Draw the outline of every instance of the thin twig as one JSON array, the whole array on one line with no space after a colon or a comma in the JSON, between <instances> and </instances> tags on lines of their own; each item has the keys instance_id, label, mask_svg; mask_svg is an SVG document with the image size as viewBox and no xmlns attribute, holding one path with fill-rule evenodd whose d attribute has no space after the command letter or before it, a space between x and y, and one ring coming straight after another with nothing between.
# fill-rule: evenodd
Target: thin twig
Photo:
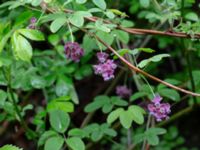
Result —
<instances>
[{"instance_id":1,"label":"thin twig","mask_svg":"<svg viewBox=\"0 0 200 150\"><path fill-rule=\"evenodd\" d=\"M123 62L131 69L138 73L139 73L147 77L148 77L153 80L163 84L169 87L184 93L194 96L200 96L200 94L198 93L196 93L183 89L173 85L158 78L140 69L133 65L124 58L119 54L118 54L116 50L114 49L101 39L97 36L91 33L89 33L90 35L94 37L111 51Z\"/></svg>"}]
</instances>

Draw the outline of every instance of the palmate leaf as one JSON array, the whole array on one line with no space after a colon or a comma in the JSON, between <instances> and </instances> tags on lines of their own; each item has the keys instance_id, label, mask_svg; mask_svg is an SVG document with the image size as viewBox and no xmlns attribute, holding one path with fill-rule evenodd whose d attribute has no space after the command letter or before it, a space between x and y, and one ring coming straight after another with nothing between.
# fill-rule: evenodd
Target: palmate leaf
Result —
<instances>
[{"instance_id":1,"label":"palmate leaf","mask_svg":"<svg viewBox=\"0 0 200 150\"><path fill-rule=\"evenodd\" d=\"M133 105L129 107L128 110L130 113L132 117L132 120L136 122L138 124L143 124L144 122L144 116L143 116L145 113L144 109L141 108L141 107L134 105Z\"/></svg>"},{"instance_id":2,"label":"palmate leaf","mask_svg":"<svg viewBox=\"0 0 200 150\"><path fill-rule=\"evenodd\" d=\"M118 119L121 113L125 111L124 110L123 108L119 108L115 110L110 113L107 118L107 123L110 124L114 122L114 121Z\"/></svg>"},{"instance_id":3,"label":"palmate leaf","mask_svg":"<svg viewBox=\"0 0 200 150\"><path fill-rule=\"evenodd\" d=\"M130 111L123 111L120 115L119 117L120 121L120 122L124 128L129 129L131 126L133 120L131 115L132 115Z\"/></svg>"},{"instance_id":4,"label":"palmate leaf","mask_svg":"<svg viewBox=\"0 0 200 150\"><path fill-rule=\"evenodd\" d=\"M85 108L84 111L87 112L92 112L102 107L110 101L109 97L104 95L102 95L95 97L95 98L93 102L88 104Z\"/></svg>"}]
</instances>

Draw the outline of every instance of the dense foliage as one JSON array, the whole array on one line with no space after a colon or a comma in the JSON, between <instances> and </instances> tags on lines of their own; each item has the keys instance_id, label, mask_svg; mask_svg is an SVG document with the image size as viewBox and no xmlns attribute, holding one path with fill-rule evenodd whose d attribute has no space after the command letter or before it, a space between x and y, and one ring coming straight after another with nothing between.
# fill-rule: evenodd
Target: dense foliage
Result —
<instances>
[{"instance_id":1,"label":"dense foliage","mask_svg":"<svg viewBox=\"0 0 200 150\"><path fill-rule=\"evenodd\" d=\"M0 150L42 149L47 150L83 150L88 149L130 150L134 149L143 150L170 150L174 149L185 150L200 148L199 140L200 136L199 125L200 121L198 116L200 99L200 68L199 64L200 52L200 19L198 15L200 5L197 0L103 0L18 0L12 1L0 0L0 111L0 120L1 124L0 131Z\"/></svg>"}]
</instances>

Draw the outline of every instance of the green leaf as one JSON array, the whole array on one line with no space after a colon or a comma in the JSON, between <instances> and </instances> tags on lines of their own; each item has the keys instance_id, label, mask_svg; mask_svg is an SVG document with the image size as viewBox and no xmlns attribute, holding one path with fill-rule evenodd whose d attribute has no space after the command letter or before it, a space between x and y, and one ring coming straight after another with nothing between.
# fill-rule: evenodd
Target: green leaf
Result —
<instances>
[{"instance_id":1,"label":"green leaf","mask_svg":"<svg viewBox=\"0 0 200 150\"><path fill-rule=\"evenodd\" d=\"M178 80L176 79L167 78L169 79L165 79L164 81L174 85L178 85L182 83ZM157 90L159 91L161 89L166 88L166 85L160 84L157 86ZM199 75L200 75L200 74L199 73ZM196 80L195 79L195 81L196 81Z\"/></svg>"},{"instance_id":2,"label":"green leaf","mask_svg":"<svg viewBox=\"0 0 200 150\"><path fill-rule=\"evenodd\" d=\"M156 51L150 48L136 48L140 51L147 52L148 53L152 53Z\"/></svg>"},{"instance_id":3,"label":"green leaf","mask_svg":"<svg viewBox=\"0 0 200 150\"><path fill-rule=\"evenodd\" d=\"M78 128L74 128L72 129L68 132L69 137L70 136L77 136L82 138L86 137L87 134L86 134L84 130Z\"/></svg>"},{"instance_id":4,"label":"green leaf","mask_svg":"<svg viewBox=\"0 0 200 150\"><path fill-rule=\"evenodd\" d=\"M110 113L107 118L107 123L110 124L114 122L118 117L119 119L120 114L125 111L124 110L123 108L119 108L115 110Z\"/></svg>"},{"instance_id":5,"label":"green leaf","mask_svg":"<svg viewBox=\"0 0 200 150\"><path fill-rule=\"evenodd\" d=\"M156 55L148 59L142 60L138 65L138 67L142 68L146 66L148 63L153 62L159 62L162 58L169 57L171 56L168 54L159 54L157 55Z\"/></svg>"},{"instance_id":6,"label":"green leaf","mask_svg":"<svg viewBox=\"0 0 200 150\"><path fill-rule=\"evenodd\" d=\"M121 26L124 27L128 28L129 27L133 27L134 25L135 24L131 21L129 20L124 20L121 22Z\"/></svg>"},{"instance_id":7,"label":"green leaf","mask_svg":"<svg viewBox=\"0 0 200 150\"><path fill-rule=\"evenodd\" d=\"M131 99L130 97L131 101L138 100L136 99L141 98L147 95L147 93L143 92L136 92L138 93L134 93L131 97Z\"/></svg>"},{"instance_id":8,"label":"green leaf","mask_svg":"<svg viewBox=\"0 0 200 150\"><path fill-rule=\"evenodd\" d=\"M83 38L83 48L85 51L85 53L86 55L90 53L90 51L91 53L93 49L96 49L97 45L95 39L92 38L86 34L85 34Z\"/></svg>"},{"instance_id":9,"label":"green leaf","mask_svg":"<svg viewBox=\"0 0 200 150\"><path fill-rule=\"evenodd\" d=\"M72 100L75 104L79 104L79 100L76 90L73 85L72 85L70 89L70 90L69 94Z\"/></svg>"},{"instance_id":10,"label":"green leaf","mask_svg":"<svg viewBox=\"0 0 200 150\"><path fill-rule=\"evenodd\" d=\"M125 13L117 9L108 9L111 11L115 14L120 16L123 17L127 17L129 16Z\"/></svg>"},{"instance_id":11,"label":"green leaf","mask_svg":"<svg viewBox=\"0 0 200 150\"><path fill-rule=\"evenodd\" d=\"M56 32L67 22L67 19L64 17L60 17L56 19L51 23L50 28L51 32L55 33Z\"/></svg>"},{"instance_id":12,"label":"green leaf","mask_svg":"<svg viewBox=\"0 0 200 150\"><path fill-rule=\"evenodd\" d=\"M106 9L106 4L105 0L92 0L95 5L100 8L104 10Z\"/></svg>"},{"instance_id":13,"label":"green leaf","mask_svg":"<svg viewBox=\"0 0 200 150\"><path fill-rule=\"evenodd\" d=\"M46 85L46 80L43 78L39 76L32 76L30 80L31 80L31 84L34 88L39 89L41 89L45 87Z\"/></svg>"},{"instance_id":14,"label":"green leaf","mask_svg":"<svg viewBox=\"0 0 200 150\"><path fill-rule=\"evenodd\" d=\"M62 147L64 143L64 139L62 137L58 136L54 137L52 137L48 139L45 143L44 150L61 150Z\"/></svg>"},{"instance_id":15,"label":"green leaf","mask_svg":"<svg viewBox=\"0 0 200 150\"><path fill-rule=\"evenodd\" d=\"M106 16L111 19L114 19L115 15L113 12L108 10L108 11L105 12Z\"/></svg>"},{"instance_id":16,"label":"green leaf","mask_svg":"<svg viewBox=\"0 0 200 150\"><path fill-rule=\"evenodd\" d=\"M53 1L51 0L44 0L45 3L51 3Z\"/></svg>"},{"instance_id":17,"label":"green leaf","mask_svg":"<svg viewBox=\"0 0 200 150\"><path fill-rule=\"evenodd\" d=\"M140 134L136 134L133 139L135 144L141 143L141 142L145 140L145 134L143 133L138 133Z\"/></svg>"},{"instance_id":18,"label":"green leaf","mask_svg":"<svg viewBox=\"0 0 200 150\"><path fill-rule=\"evenodd\" d=\"M129 111L131 115L133 120L138 124L143 124L144 122L144 118L143 114L145 114L145 112L141 107L134 105L130 106L129 105L128 111Z\"/></svg>"},{"instance_id":19,"label":"green leaf","mask_svg":"<svg viewBox=\"0 0 200 150\"><path fill-rule=\"evenodd\" d=\"M103 12L103 10L98 8L92 8L88 10L89 12L94 13L99 12Z\"/></svg>"},{"instance_id":20,"label":"green leaf","mask_svg":"<svg viewBox=\"0 0 200 150\"><path fill-rule=\"evenodd\" d=\"M1 146L0 150L24 150L22 149L12 145L6 145L2 147Z\"/></svg>"},{"instance_id":21,"label":"green leaf","mask_svg":"<svg viewBox=\"0 0 200 150\"><path fill-rule=\"evenodd\" d=\"M145 133L145 137L147 140L148 144L153 145L158 145L159 144L159 140L158 135L160 135L166 133L166 130L162 128L152 128L148 129Z\"/></svg>"},{"instance_id":22,"label":"green leaf","mask_svg":"<svg viewBox=\"0 0 200 150\"><path fill-rule=\"evenodd\" d=\"M7 98L7 93L2 90L0 90L0 106L1 108L4 104L4 103Z\"/></svg>"},{"instance_id":23,"label":"green leaf","mask_svg":"<svg viewBox=\"0 0 200 150\"><path fill-rule=\"evenodd\" d=\"M146 64L149 64L150 60L148 59L144 59L146 60L143 60L137 65L138 67L143 68L148 65Z\"/></svg>"},{"instance_id":24,"label":"green leaf","mask_svg":"<svg viewBox=\"0 0 200 150\"><path fill-rule=\"evenodd\" d=\"M149 145L153 145L154 146L159 144L159 140L158 136L157 136L153 134L148 134L147 136L146 134L146 139Z\"/></svg>"},{"instance_id":25,"label":"green leaf","mask_svg":"<svg viewBox=\"0 0 200 150\"><path fill-rule=\"evenodd\" d=\"M76 0L76 3L81 4L87 3L85 2L88 0Z\"/></svg>"},{"instance_id":26,"label":"green leaf","mask_svg":"<svg viewBox=\"0 0 200 150\"><path fill-rule=\"evenodd\" d=\"M180 96L178 92L177 91L172 89L164 88L165 89L160 89L158 92L161 96L166 97L174 101L179 101L180 100Z\"/></svg>"},{"instance_id":27,"label":"green leaf","mask_svg":"<svg viewBox=\"0 0 200 150\"><path fill-rule=\"evenodd\" d=\"M140 5L145 8L149 7L150 3L150 0L140 0Z\"/></svg>"},{"instance_id":28,"label":"green leaf","mask_svg":"<svg viewBox=\"0 0 200 150\"><path fill-rule=\"evenodd\" d=\"M70 118L68 114L63 111L59 110L54 110L50 112L50 123L53 128L58 132L60 133L64 133L67 129L69 125L70 121Z\"/></svg>"},{"instance_id":29,"label":"green leaf","mask_svg":"<svg viewBox=\"0 0 200 150\"><path fill-rule=\"evenodd\" d=\"M91 137L92 141L96 141L95 142L99 140L103 137L103 133L99 130L92 132Z\"/></svg>"},{"instance_id":30,"label":"green leaf","mask_svg":"<svg viewBox=\"0 0 200 150\"><path fill-rule=\"evenodd\" d=\"M121 49L117 51L120 56L124 56L125 54L129 53L130 50L128 49ZM114 55L113 59L118 59L118 56Z\"/></svg>"},{"instance_id":31,"label":"green leaf","mask_svg":"<svg viewBox=\"0 0 200 150\"><path fill-rule=\"evenodd\" d=\"M58 136L57 132L50 130L49 131L45 131L40 137L38 141L38 146L40 146L44 145L47 140L52 137Z\"/></svg>"},{"instance_id":32,"label":"green leaf","mask_svg":"<svg viewBox=\"0 0 200 150\"><path fill-rule=\"evenodd\" d=\"M132 119L130 111L125 111L121 112L120 116L119 119L120 117L120 122L124 128L129 129L131 126L133 120Z\"/></svg>"},{"instance_id":33,"label":"green leaf","mask_svg":"<svg viewBox=\"0 0 200 150\"><path fill-rule=\"evenodd\" d=\"M39 6L42 1L43 0L32 0L32 3L30 3L34 6Z\"/></svg>"},{"instance_id":34,"label":"green leaf","mask_svg":"<svg viewBox=\"0 0 200 150\"><path fill-rule=\"evenodd\" d=\"M73 112L74 110L74 104L70 102L67 102L67 100L61 100L57 99L59 100L53 100L49 103L48 103L47 107L47 111L49 112L53 110L61 110L65 112Z\"/></svg>"},{"instance_id":35,"label":"green leaf","mask_svg":"<svg viewBox=\"0 0 200 150\"><path fill-rule=\"evenodd\" d=\"M60 78L57 82L56 85L56 89L55 89L57 97L58 96L65 96L69 94L70 87L69 86L65 81L65 80Z\"/></svg>"},{"instance_id":36,"label":"green leaf","mask_svg":"<svg viewBox=\"0 0 200 150\"><path fill-rule=\"evenodd\" d=\"M129 53L130 54L134 56L139 53L139 51L136 47L136 49L130 50Z\"/></svg>"},{"instance_id":37,"label":"green leaf","mask_svg":"<svg viewBox=\"0 0 200 150\"><path fill-rule=\"evenodd\" d=\"M59 43L60 39L59 35L57 34L52 34L48 36L48 42L49 42L53 45L55 46Z\"/></svg>"},{"instance_id":38,"label":"green leaf","mask_svg":"<svg viewBox=\"0 0 200 150\"><path fill-rule=\"evenodd\" d=\"M102 109L103 112L106 113L110 112L112 110L113 106L111 103L108 103L104 105Z\"/></svg>"},{"instance_id":39,"label":"green leaf","mask_svg":"<svg viewBox=\"0 0 200 150\"><path fill-rule=\"evenodd\" d=\"M78 27L82 27L84 23L84 17L85 16L81 15L78 11L76 12L69 17L69 21L74 25Z\"/></svg>"},{"instance_id":40,"label":"green leaf","mask_svg":"<svg viewBox=\"0 0 200 150\"><path fill-rule=\"evenodd\" d=\"M126 44L129 42L129 34L127 32L120 30L116 30L112 31L112 34L117 37L120 41Z\"/></svg>"},{"instance_id":41,"label":"green leaf","mask_svg":"<svg viewBox=\"0 0 200 150\"><path fill-rule=\"evenodd\" d=\"M104 24L102 20L97 20L95 23L95 25L96 29L100 30L104 32L108 32L107 33L111 31L110 28L108 28L106 24Z\"/></svg>"},{"instance_id":42,"label":"green leaf","mask_svg":"<svg viewBox=\"0 0 200 150\"><path fill-rule=\"evenodd\" d=\"M197 14L193 12L190 12L186 14L185 17L187 19L193 21L198 21L199 19Z\"/></svg>"},{"instance_id":43,"label":"green leaf","mask_svg":"<svg viewBox=\"0 0 200 150\"><path fill-rule=\"evenodd\" d=\"M111 45L113 43L114 39L113 35L110 34L102 31L98 31L96 35L105 42L109 45ZM108 49L102 44L100 43L98 44L102 50Z\"/></svg>"},{"instance_id":44,"label":"green leaf","mask_svg":"<svg viewBox=\"0 0 200 150\"><path fill-rule=\"evenodd\" d=\"M125 100L123 100L120 98L116 96L112 96L114 97L111 97L111 101L114 105L119 106L127 106L128 105L128 101L127 103Z\"/></svg>"},{"instance_id":45,"label":"green leaf","mask_svg":"<svg viewBox=\"0 0 200 150\"><path fill-rule=\"evenodd\" d=\"M157 62L160 61L162 58L169 57L171 56L169 54L160 54L156 55L150 58L150 61L155 62Z\"/></svg>"},{"instance_id":46,"label":"green leaf","mask_svg":"<svg viewBox=\"0 0 200 150\"><path fill-rule=\"evenodd\" d=\"M107 128L103 130L104 134L108 135L112 137L114 137L118 134L117 133L116 131L112 129Z\"/></svg>"},{"instance_id":47,"label":"green leaf","mask_svg":"<svg viewBox=\"0 0 200 150\"><path fill-rule=\"evenodd\" d=\"M85 144L84 143L80 138L76 137L70 137L72 138L67 138L66 141L67 145L73 150L85 150Z\"/></svg>"},{"instance_id":48,"label":"green leaf","mask_svg":"<svg viewBox=\"0 0 200 150\"><path fill-rule=\"evenodd\" d=\"M92 112L102 107L103 107L103 105L109 102L109 97L105 96L101 95L103 96L99 96L95 97L94 101L93 102L88 104L84 109L85 112Z\"/></svg>"},{"instance_id":49,"label":"green leaf","mask_svg":"<svg viewBox=\"0 0 200 150\"><path fill-rule=\"evenodd\" d=\"M18 32L27 38L28 38L35 41L41 41L45 40L43 33L38 30L30 29L19 29Z\"/></svg>"},{"instance_id":50,"label":"green leaf","mask_svg":"<svg viewBox=\"0 0 200 150\"><path fill-rule=\"evenodd\" d=\"M157 135L161 135L166 133L167 132L166 129L162 128L159 128L154 127L150 128L145 132Z\"/></svg>"},{"instance_id":51,"label":"green leaf","mask_svg":"<svg viewBox=\"0 0 200 150\"><path fill-rule=\"evenodd\" d=\"M12 41L14 53L16 59L20 59L24 61L28 61L29 62L32 57L32 48L29 42L22 36L15 32L13 36L12 37Z\"/></svg>"}]
</instances>

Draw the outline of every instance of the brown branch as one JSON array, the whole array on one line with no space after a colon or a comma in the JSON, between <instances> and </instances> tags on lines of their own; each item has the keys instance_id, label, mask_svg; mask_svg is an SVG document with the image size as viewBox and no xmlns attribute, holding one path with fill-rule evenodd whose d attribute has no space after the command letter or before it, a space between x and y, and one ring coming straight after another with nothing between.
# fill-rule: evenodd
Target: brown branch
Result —
<instances>
[{"instance_id":1,"label":"brown branch","mask_svg":"<svg viewBox=\"0 0 200 150\"><path fill-rule=\"evenodd\" d=\"M192 37L188 34L181 32L177 32L171 31L173 32L167 31L162 31L146 29L132 28L125 28L119 25L117 25L117 28L126 32L131 33L129 34L145 35L149 34L152 35L156 35L169 36L183 38L190 38ZM85 17L85 19L92 22L96 22L98 20L102 18L94 17ZM46 7L46 10L51 13L56 12L56 9L52 8L50 8ZM62 10L66 13L71 13L75 12L72 10L66 9ZM200 38L200 33L198 33L193 35L194 38ZM113 25L113 22L106 20L104 20L104 23L110 24L111 22Z\"/></svg>"},{"instance_id":2,"label":"brown branch","mask_svg":"<svg viewBox=\"0 0 200 150\"><path fill-rule=\"evenodd\" d=\"M194 96L200 96L200 94L189 91L173 85L158 78L140 69L133 65L123 57L116 52L116 50L115 50L105 42L102 40L97 36L91 33L88 33L93 36L100 42L116 55L120 60L126 64L129 68L133 70L137 73L139 73L153 80L163 84L169 87L184 93Z\"/></svg>"}]
</instances>

